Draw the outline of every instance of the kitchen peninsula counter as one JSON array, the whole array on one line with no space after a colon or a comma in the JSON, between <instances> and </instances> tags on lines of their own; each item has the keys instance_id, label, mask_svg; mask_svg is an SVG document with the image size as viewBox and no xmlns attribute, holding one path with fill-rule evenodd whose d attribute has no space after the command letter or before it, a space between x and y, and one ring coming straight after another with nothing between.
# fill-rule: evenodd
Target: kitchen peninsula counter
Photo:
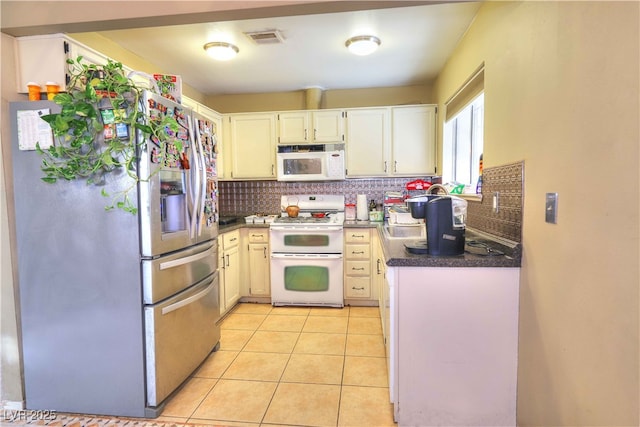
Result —
<instances>
[{"instance_id":1,"label":"kitchen peninsula counter","mask_svg":"<svg viewBox=\"0 0 640 427\"><path fill-rule=\"evenodd\" d=\"M521 243L507 242L482 232L467 228L466 233L466 239L485 242L493 248L501 251L505 255L496 255L490 256L482 255L476 255L466 252L462 255L456 256L435 256L410 254L405 247L405 243L413 242L419 239L411 238L388 238L383 230L386 223L365 221L345 221L344 228L376 228L381 241L385 259L388 266L397 267L515 267L521 267Z\"/></svg>"},{"instance_id":2,"label":"kitchen peninsula counter","mask_svg":"<svg viewBox=\"0 0 640 427\"><path fill-rule=\"evenodd\" d=\"M466 229L466 241L477 240L489 243L492 248L500 250L505 255L484 256L467 253L457 256L436 256L411 254L405 248L405 243L412 242L418 239L407 238L397 239L386 237L384 230L385 223L365 221L345 221L344 228L372 228L377 229L382 246L387 265L393 267L514 267L519 268L521 264L521 244L517 243L500 241L500 239L472 229ZM224 233L243 228L269 228L269 224L251 224L240 220L237 222L219 226L219 233Z\"/></svg>"}]
</instances>

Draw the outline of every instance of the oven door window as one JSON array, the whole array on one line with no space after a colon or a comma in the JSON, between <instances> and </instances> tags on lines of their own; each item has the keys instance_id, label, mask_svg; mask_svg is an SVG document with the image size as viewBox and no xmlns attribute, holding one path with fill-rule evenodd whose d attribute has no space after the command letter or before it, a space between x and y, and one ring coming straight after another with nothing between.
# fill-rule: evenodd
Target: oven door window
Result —
<instances>
[{"instance_id":1,"label":"oven door window","mask_svg":"<svg viewBox=\"0 0 640 427\"><path fill-rule=\"evenodd\" d=\"M330 236L326 234L293 234L289 235L284 235L284 242L285 246L290 247L325 247L329 246L330 240Z\"/></svg>"},{"instance_id":2,"label":"oven door window","mask_svg":"<svg viewBox=\"0 0 640 427\"><path fill-rule=\"evenodd\" d=\"M305 158L303 159L283 159L283 169L285 175L320 175L322 172L322 158Z\"/></svg>"},{"instance_id":3,"label":"oven door window","mask_svg":"<svg viewBox=\"0 0 640 427\"><path fill-rule=\"evenodd\" d=\"M285 289L289 291L310 292L326 292L329 288L329 268L322 266L309 266L302 265L298 266L286 266L284 269L284 283Z\"/></svg>"}]
</instances>

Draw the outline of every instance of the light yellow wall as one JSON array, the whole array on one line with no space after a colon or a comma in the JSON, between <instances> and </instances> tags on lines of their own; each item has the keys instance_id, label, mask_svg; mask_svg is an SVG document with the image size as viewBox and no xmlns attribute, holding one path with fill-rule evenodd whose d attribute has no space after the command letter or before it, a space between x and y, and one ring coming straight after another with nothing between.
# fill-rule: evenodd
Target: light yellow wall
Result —
<instances>
[{"instance_id":1,"label":"light yellow wall","mask_svg":"<svg viewBox=\"0 0 640 427\"><path fill-rule=\"evenodd\" d=\"M0 89L1 94L0 159L0 307L0 407L2 401L19 402L23 400L22 392L21 359L19 349L19 338L16 314L17 309L14 289L13 268L11 250L11 241L16 239L10 219L13 215L12 176L10 144L11 140L9 110L9 102L25 100L23 95L18 95L15 91L16 83L14 57L14 38L2 34L0 51L2 52L1 68L0 73L2 77Z\"/></svg>"},{"instance_id":2,"label":"light yellow wall","mask_svg":"<svg viewBox=\"0 0 640 427\"><path fill-rule=\"evenodd\" d=\"M441 105L482 61L485 65L485 139L484 162L486 167L524 160L523 263L521 277L520 322L517 419L519 425L556 426L608 426L639 425L639 232L639 156L640 4L636 2L490 2L483 5L472 26L434 85ZM545 192L559 192L558 224L552 225L544 222Z\"/></svg>"},{"instance_id":3,"label":"light yellow wall","mask_svg":"<svg viewBox=\"0 0 640 427\"><path fill-rule=\"evenodd\" d=\"M211 95L203 94L183 83L183 94L188 97L221 113L229 113L298 110L307 108L305 90L282 92L222 95ZM416 85L412 86L338 90L323 90L320 108L343 108L432 103L433 99L431 85ZM69 37L135 70L151 74L156 73L165 73L170 74L172 70L163 70L135 55L97 33L71 33Z\"/></svg>"},{"instance_id":4,"label":"light yellow wall","mask_svg":"<svg viewBox=\"0 0 640 427\"><path fill-rule=\"evenodd\" d=\"M108 39L94 32L88 33L76 33L68 34L72 39L91 48L116 61L120 62L133 70L151 74L157 73L162 74L171 74L172 70L166 70L160 69L155 65L141 58ZM200 92L183 83L182 91L184 95L200 103L204 103L204 97Z\"/></svg>"},{"instance_id":5,"label":"light yellow wall","mask_svg":"<svg viewBox=\"0 0 640 427\"><path fill-rule=\"evenodd\" d=\"M434 102L430 85L417 85L413 86L359 89L337 90L323 90L319 108L329 109L334 108L346 108L430 103ZM290 92L207 96L204 104L221 113L298 110L307 108L306 103L306 94L304 90Z\"/></svg>"}]
</instances>

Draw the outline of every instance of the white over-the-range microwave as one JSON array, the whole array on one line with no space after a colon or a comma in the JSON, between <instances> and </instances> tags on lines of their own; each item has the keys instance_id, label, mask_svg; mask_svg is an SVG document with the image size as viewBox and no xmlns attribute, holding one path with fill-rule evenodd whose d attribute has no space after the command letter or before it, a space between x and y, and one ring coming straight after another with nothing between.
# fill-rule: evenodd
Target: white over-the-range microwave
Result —
<instances>
[{"instance_id":1,"label":"white over-the-range microwave","mask_svg":"<svg viewBox=\"0 0 640 427\"><path fill-rule=\"evenodd\" d=\"M325 145L284 145L278 147L277 160L277 181L320 181L341 180L345 179L345 157L344 144L327 144Z\"/></svg>"}]
</instances>

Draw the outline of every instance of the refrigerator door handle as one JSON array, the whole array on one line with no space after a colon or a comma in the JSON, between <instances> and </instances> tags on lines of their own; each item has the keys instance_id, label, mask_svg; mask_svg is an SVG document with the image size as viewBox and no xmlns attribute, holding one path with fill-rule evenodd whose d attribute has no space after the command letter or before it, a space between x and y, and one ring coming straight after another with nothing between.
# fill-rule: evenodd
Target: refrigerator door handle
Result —
<instances>
[{"instance_id":1,"label":"refrigerator door handle","mask_svg":"<svg viewBox=\"0 0 640 427\"><path fill-rule=\"evenodd\" d=\"M179 309L192 303L204 297L213 289L214 285L213 278L210 284L203 290L194 295L179 301L166 307L162 308L161 313L163 316L169 313Z\"/></svg>"},{"instance_id":2,"label":"refrigerator door handle","mask_svg":"<svg viewBox=\"0 0 640 427\"><path fill-rule=\"evenodd\" d=\"M192 197L190 221L190 235L191 239L194 239L196 235L196 230L199 217L198 213L199 211L199 204L201 196L200 193L200 180L201 176L199 170L200 170L198 149L200 148L197 140L194 136L194 128L191 116L187 117L189 126L188 129L191 142L192 160L193 166L194 166L190 175L194 177L193 183L190 187L190 193Z\"/></svg>"},{"instance_id":3,"label":"refrigerator door handle","mask_svg":"<svg viewBox=\"0 0 640 427\"><path fill-rule=\"evenodd\" d=\"M191 263L214 255L215 253L214 247L212 247L207 250L197 254L177 259L169 261L164 262L159 265L159 269L163 270Z\"/></svg>"},{"instance_id":4,"label":"refrigerator door handle","mask_svg":"<svg viewBox=\"0 0 640 427\"><path fill-rule=\"evenodd\" d=\"M205 207L205 199L207 184L207 175L205 157L204 148L201 141L200 134L197 130L199 127L196 122L195 133L200 156L199 157L200 163L198 172L200 175L201 182L199 199L200 207L198 211L198 219L197 234L199 237L202 233L202 230Z\"/></svg>"}]
</instances>

